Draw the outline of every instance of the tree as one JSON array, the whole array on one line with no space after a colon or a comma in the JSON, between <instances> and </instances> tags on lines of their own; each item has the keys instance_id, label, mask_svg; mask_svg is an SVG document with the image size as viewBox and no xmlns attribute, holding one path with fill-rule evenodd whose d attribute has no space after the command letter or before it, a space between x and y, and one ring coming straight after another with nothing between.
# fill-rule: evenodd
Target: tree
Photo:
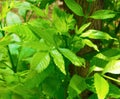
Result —
<instances>
[{"instance_id":1,"label":"tree","mask_svg":"<svg viewBox=\"0 0 120 99\"><path fill-rule=\"evenodd\" d=\"M34 0L18 1L12 0L14 1L2 1L2 10L0 16L0 75L0 98L3 99L52 99L79 99L84 98L91 99L120 98L120 90L118 86L120 81L118 79L120 72L120 59L119 38L117 28L119 28L119 24L115 25L114 22L116 23L119 18L119 7L116 7L119 5L119 1L109 0L107 2L109 5L104 6L105 9L100 10L95 7L97 3L101 2L97 0L87 0L87 2L84 0L80 0L80 4L73 0L64 0L66 4L70 11L66 12L58 7L53 7L53 9L49 10L50 5L56 1L52 0ZM69 67L71 64L76 68L69 71ZM85 5L91 5L91 9L87 9ZM82 67L86 68L82 71L78 69ZM91 94L86 95L86 89ZM104 8L101 5L97 8ZM89 63L87 67L86 62L87 60ZM111 40L112 42L111 50L109 45L111 45ZM115 3L114 9L111 8ZM101 21L103 21L101 29ZM116 34L113 36L114 30ZM98 44L94 44L99 40ZM74 71L72 75L70 71ZM114 26L111 28L108 26ZM96 23L98 23L96 28ZM113 25L111 22L112 19ZM83 4L81 7L81 3ZM108 32L112 30L112 32ZM88 52L88 48L90 49Z\"/></svg>"}]
</instances>

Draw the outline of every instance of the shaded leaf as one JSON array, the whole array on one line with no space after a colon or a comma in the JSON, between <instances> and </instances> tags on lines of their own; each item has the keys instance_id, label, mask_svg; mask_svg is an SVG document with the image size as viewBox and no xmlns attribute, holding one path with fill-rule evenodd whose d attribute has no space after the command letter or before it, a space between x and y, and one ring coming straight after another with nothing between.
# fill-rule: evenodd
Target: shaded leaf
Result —
<instances>
[{"instance_id":1,"label":"shaded leaf","mask_svg":"<svg viewBox=\"0 0 120 99\"><path fill-rule=\"evenodd\" d=\"M63 57L61 54L62 53L60 53L56 50L52 50L51 52L51 56L52 56L54 61L56 65L60 70L62 73L66 74L65 67L65 65Z\"/></svg>"},{"instance_id":2,"label":"shaded leaf","mask_svg":"<svg viewBox=\"0 0 120 99\"><path fill-rule=\"evenodd\" d=\"M87 88L85 81L85 79L77 75L74 75L70 81L69 87L71 87L75 92L76 90L77 94L79 94ZM70 91L69 89L68 92Z\"/></svg>"},{"instance_id":3,"label":"shaded leaf","mask_svg":"<svg viewBox=\"0 0 120 99\"><path fill-rule=\"evenodd\" d=\"M97 94L93 94L87 99L98 99Z\"/></svg>"},{"instance_id":4,"label":"shaded leaf","mask_svg":"<svg viewBox=\"0 0 120 99\"><path fill-rule=\"evenodd\" d=\"M44 9L48 3L50 4L54 2L56 0L41 0L40 7L42 9Z\"/></svg>"},{"instance_id":5,"label":"shaded leaf","mask_svg":"<svg viewBox=\"0 0 120 99\"><path fill-rule=\"evenodd\" d=\"M50 22L48 21L43 20L39 19L41 20L36 20L28 24L28 25L30 29L36 36L36 37L40 39L41 38L43 39L48 43L46 44L55 45L54 38L54 34L55 36L56 32L54 28L50 27Z\"/></svg>"},{"instance_id":6,"label":"shaded leaf","mask_svg":"<svg viewBox=\"0 0 120 99\"><path fill-rule=\"evenodd\" d=\"M69 9L71 9L76 15L80 16L84 16L82 8L77 2L74 1L76 0L64 0Z\"/></svg>"},{"instance_id":7,"label":"shaded leaf","mask_svg":"<svg viewBox=\"0 0 120 99\"><path fill-rule=\"evenodd\" d=\"M94 76L94 83L97 95L98 95L98 99L105 99L105 98L109 91L109 85L105 79L98 74L96 73Z\"/></svg>"},{"instance_id":8,"label":"shaded leaf","mask_svg":"<svg viewBox=\"0 0 120 99\"><path fill-rule=\"evenodd\" d=\"M120 88L119 88L115 85L111 83L109 83L110 89L109 87L109 92L108 96L111 96L109 97L119 99L120 97L120 93L119 95L120 91Z\"/></svg>"}]
</instances>

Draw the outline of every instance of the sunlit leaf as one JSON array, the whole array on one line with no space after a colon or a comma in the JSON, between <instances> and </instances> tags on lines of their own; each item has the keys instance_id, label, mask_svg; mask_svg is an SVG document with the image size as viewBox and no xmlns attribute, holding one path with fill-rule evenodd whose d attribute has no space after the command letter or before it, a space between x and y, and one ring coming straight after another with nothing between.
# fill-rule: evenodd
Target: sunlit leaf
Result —
<instances>
[{"instance_id":1,"label":"sunlit leaf","mask_svg":"<svg viewBox=\"0 0 120 99\"><path fill-rule=\"evenodd\" d=\"M96 73L94 76L94 83L96 91L98 98L99 99L105 99L105 98L109 91L109 85L105 79L98 74Z\"/></svg>"},{"instance_id":2,"label":"sunlit leaf","mask_svg":"<svg viewBox=\"0 0 120 99\"><path fill-rule=\"evenodd\" d=\"M99 10L95 12L90 16L90 18L97 19L105 19L114 18L115 16L115 12L111 10Z\"/></svg>"},{"instance_id":3,"label":"sunlit leaf","mask_svg":"<svg viewBox=\"0 0 120 99\"><path fill-rule=\"evenodd\" d=\"M103 74L108 72L111 73L116 74L120 74L120 60L112 60L109 62L108 63L104 69Z\"/></svg>"},{"instance_id":4,"label":"sunlit leaf","mask_svg":"<svg viewBox=\"0 0 120 99\"><path fill-rule=\"evenodd\" d=\"M83 42L90 47L92 47L97 51L99 51L97 45L93 44L92 41L91 41L88 39L84 39Z\"/></svg>"},{"instance_id":5,"label":"sunlit leaf","mask_svg":"<svg viewBox=\"0 0 120 99\"><path fill-rule=\"evenodd\" d=\"M17 35L24 41L32 40L36 38L35 37L32 32L28 27L28 26L24 24L20 24L14 25L16 24L13 25L4 27L3 29L4 31L9 33L13 33Z\"/></svg>"},{"instance_id":6,"label":"sunlit leaf","mask_svg":"<svg viewBox=\"0 0 120 99\"><path fill-rule=\"evenodd\" d=\"M75 65L78 66L82 66L84 63L84 59L77 56L76 57L76 53L75 55L71 50L63 48L59 48L60 52L67 58Z\"/></svg>"},{"instance_id":7,"label":"sunlit leaf","mask_svg":"<svg viewBox=\"0 0 120 99\"><path fill-rule=\"evenodd\" d=\"M8 8L9 4L7 1L3 1L5 2L2 2L2 12L0 14L0 20L6 17L7 11L8 13L10 9Z\"/></svg>"},{"instance_id":8,"label":"sunlit leaf","mask_svg":"<svg viewBox=\"0 0 120 99\"><path fill-rule=\"evenodd\" d=\"M84 33L80 35L82 36L80 37L86 37L94 39L107 39L105 40L113 39L110 35L104 32L97 30L89 30Z\"/></svg>"},{"instance_id":9,"label":"sunlit leaf","mask_svg":"<svg viewBox=\"0 0 120 99\"><path fill-rule=\"evenodd\" d=\"M48 52L39 52L37 53L36 53L33 57L31 61L31 69L34 70L35 70L39 73L45 70L48 66L50 62L50 57Z\"/></svg>"},{"instance_id":10,"label":"sunlit leaf","mask_svg":"<svg viewBox=\"0 0 120 99\"><path fill-rule=\"evenodd\" d=\"M74 1L76 0L64 0L69 9L71 9L75 14L79 16L83 16L84 15L83 12L82 7L76 2Z\"/></svg>"},{"instance_id":11,"label":"sunlit leaf","mask_svg":"<svg viewBox=\"0 0 120 99\"><path fill-rule=\"evenodd\" d=\"M86 28L90 26L91 23L90 22L88 23L83 25L79 28L80 29L76 31L77 34L81 34Z\"/></svg>"},{"instance_id":12,"label":"sunlit leaf","mask_svg":"<svg viewBox=\"0 0 120 99\"><path fill-rule=\"evenodd\" d=\"M19 16L16 14L12 12L8 12L6 17L6 21L7 25L19 24L23 22L21 21Z\"/></svg>"},{"instance_id":13,"label":"sunlit leaf","mask_svg":"<svg viewBox=\"0 0 120 99\"><path fill-rule=\"evenodd\" d=\"M65 67L65 65L63 57L60 52L59 52L56 50L52 50L51 52L51 56L52 56L54 61L56 65L60 70L62 73L66 74Z\"/></svg>"},{"instance_id":14,"label":"sunlit leaf","mask_svg":"<svg viewBox=\"0 0 120 99\"><path fill-rule=\"evenodd\" d=\"M30 3L26 2L22 2L18 7L18 12L21 16L26 17L27 11L32 9Z\"/></svg>"}]
</instances>

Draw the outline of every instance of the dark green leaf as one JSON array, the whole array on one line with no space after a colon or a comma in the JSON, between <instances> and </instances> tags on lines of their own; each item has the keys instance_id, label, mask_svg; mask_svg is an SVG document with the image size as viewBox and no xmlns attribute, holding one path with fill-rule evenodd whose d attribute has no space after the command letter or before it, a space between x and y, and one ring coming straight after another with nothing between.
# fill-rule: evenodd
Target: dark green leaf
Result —
<instances>
[{"instance_id":1,"label":"dark green leaf","mask_svg":"<svg viewBox=\"0 0 120 99\"><path fill-rule=\"evenodd\" d=\"M110 96L112 98L119 99L120 97L120 93L119 95L120 91L120 88L119 88L115 85L111 83L109 83L110 89L109 87L109 92L108 96Z\"/></svg>"},{"instance_id":2,"label":"dark green leaf","mask_svg":"<svg viewBox=\"0 0 120 99\"><path fill-rule=\"evenodd\" d=\"M40 8L43 9L45 8L47 4L50 4L54 2L56 0L42 0L40 4Z\"/></svg>"}]
</instances>

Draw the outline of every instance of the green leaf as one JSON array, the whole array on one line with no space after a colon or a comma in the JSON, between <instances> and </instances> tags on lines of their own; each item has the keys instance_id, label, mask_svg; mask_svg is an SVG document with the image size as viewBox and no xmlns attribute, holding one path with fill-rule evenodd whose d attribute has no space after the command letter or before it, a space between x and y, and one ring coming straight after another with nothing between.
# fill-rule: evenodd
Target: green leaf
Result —
<instances>
[{"instance_id":1,"label":"green leaf","mask_svg":"<svg viewBox=\"0 0 120 99\"><path fill-rule=\"evenodd\" d=\"M57 76L59 75L57 75L53 73L51 73L53 74L48 77L47 76L47 80L46 78L42 84L43 92L47 95L51 97L54 97L59 89L60 89L61 85L61 79ZM57 97L56 99L58 99ZM49 83L48 84L48 82L49 82Z\"/></svg>"},{"instance_id":2,"label":"green leaf","mask_svg":"<svg viewBox=\"0 0 120 99\"><path fill-rule=\"evenodd\" d=\"M98 99L97 94L93 94L87 99Z\"/></svg>"},{"instance_id":3,"label":"green leaf","mask_svg":"<svg viewBox=\"0 0 120 99\"><path fill-rule=\"evenodd\" d=\"M120 97L120 93L119 95L120 91L120 88L115 85L111 83L109 83L110 89L109 87L109 92L108 96L110 96L112 98L119 99Z\"/></svg>"},{"instance_id":4,"label":"green leaf","mask_svg":"<svg viewBox=\"0 0 120 99\"><path fill-rule=\"evenodd\" d=\"M9 12L9 10L10 10L8 6L9 6L9 3L7 1L3 1L5 2L2 2L2 10L0 14L0 20L6 17L7 12Z\"/></svg>"},{"instance_id":5,"label":"green leaf","mask_svg":"<svg viewBox=\"0 0 120 99\"><path fill-rule=\"evenodd\" d=\"M90 18L97 19L105 19L114 18L115 16L115 12L111 10L99 10L95 12L90 16Z\"/></svg>"},{"instance_id":6,"label":"green leaf","mask_svg":"<svg viewBox=\"0 0 120 99\"><path fill-rule=\"evenodd\" d=\"M105 60L115 60L120 58L120 49L118 48L110 48L112 49L108 49L100 53L102 53L102 54L98 56L102 57L100 56L102 55Z\"/></svg>"},{"instance_id":7,"label":"green leaf","mask_svg":"<svg viewBox=\"0 0 120 99\"><path fill-rule=\"evenodd\" d=\"M76 34L81 34L86 28L90 26L91 23L89 23L91 22L87 23L83 25L78 29L80 30L76 30Z\"/></svg>"},{"instance_id":8,"label":"green leaf","mask_svg":"<svg viewBox=\"0 0 120 99\"><path fill-rule=\"evenodd\" d=\"M43 71L39 73L38 73L34 70L30 70L28 73L28 75L23 82L24 84L24 89L30 89L34 88L44 81L45 79L46 78L50 76L52 72L53 73L54 72L54 68L53 64L51 65L50 65ZM15 87L19 90L20 89L22 92L22 89L19 88L20 87L18 86L23 87L23 85L19 84Z\"/></svg>"},{"instance_id":9,"label":"green leaf","mask_svg":"<svg viewBox=\"0 0 120 99\"><path fill-rule=\"evenodd\" d=\"M84 63L84 59L77 56L76 57L76 53L75 55L71 50L63 48L59 48L60 52L67 58L75 65L78 66L82 66Z\"/></svg>"},{"instance_id":10,"label":"green leaf","mask_svg":"<svg viewBox=\"0 0 120 99\"><path fill-rule=\"evenodd\" d=\"M87 0L87 2L91 3L97 1L95 0Z\"/></svg>"},{"instance_id":11,"label":"green leaf","mask_svg":"<svg viewBox=\"0 0 120 99\"><path fill-rule=\"evenodd\" d=\"M19 24L23 22L21 21L19 16L16 14L12 12L8 12L6 18L6 22L8 26L10 25Z\"/></svg>"},{"instance_id":12,"label":"green leaf","mask_svg":"<svg viewBox=\"0 0 120 99\"><path fill-rule=\"evenodd\" d=\"M105 99L105 98L109 91L109 85L105 79L98 74L96 73L94 76L94 83L97 95L98 95L98 99Z\"/></svg>"},{"instance_id":13,"label":"green leaf","mask_svg":"<svg viewBox=\"0 0 120 99\"><path fill-rule=\"evenodd\" d=\"M36 53L33 57L31 61L31 64L30 65L32 70L35 70L39 73L45 70L48 66L50 62L50 57L48 52L40 52Z\"/></svg>"},{"instance_id":14,"label":"green leaf","mask_svg":"<svg viewBox=\"0 0 120 99\"><path fill-rule=\"evenodd\" d=\"M53 58L54 61L56 65L60 70L62 73L66 74L65 67L65 65L63 57L61 54L62 53L60 53L56 50L52 50L50 53Z\"/></svg>"},{"instance_id":15,"label":"green leaf","mask_svg":"<svg viewBox=\"0 0 120 99\"><path fill-rule=\"evenodd\" d=\"M42 20L44 19L38 19L40 20L36 20L28 24L28 25L31 30L36 36L36 37L40 39L40 38L44 39L47 43L47 44L51 45L55 45L54 38L54 37L56 33L55 29L50 26L50 21Z\"/></svg>"},{"instance_id":16,"label":"green leaf","mask_svg":"<svg viewBox=\"0 0 120 99\"><path fill-rule=\"evenodd\" d=\"M3 28L3 30L9 33L13 33L17 35L24 41L32 40L36 38L35 37L32 32L28 27L26 24L16 24L18 25L14 25L8 26Z\"/></svg>"},{"instance_id":17,"label":"green leaf","mask_svg":"<svg viewBox=\"0 0 120 99\"><path fill-rule=\"evenodd\" d=\"M85 82L85 79L77 75L74 75L70 81L69 87L71 87L75 92L76 90L77 94L79 94L87 88L87 86ZM70 91L69 89L68 92Z\"/></svg>"},{"instance_id":18,"label":"green leaf","mask_svg":"<svg viewBox=\"0 0 120 99\"><path fill-rule=\"evenodd\" d=\"M83 39L83 42L90 47L92 47L97 51L99 51L97 45L96 45L93 43L91 43L93 42L88 39Z\"/></svg>"},{"instance_id":19,"label":"green leaf","mask_svg":"<svg viewBox=\"0 0 120 99\"><path fill-rule=\"evenodd\" d=\"M51 46L48 46L46 42L44 41L46 40L40 39L38 42L37 40L33 42L34 41L31 41L26 43L25 42L23 46L25 46L26 48L26 46L30 48L34 49L38 51L49 51L51 48ZM38 47L38 45L39 45L39 46Z\"/></svg>"},{"instance_id":20,"label":"green leaf","mask_svg":"<svg viewBox=\"0 0 120 99\"><path fill-rule=\"evenodd\" d=\"M45 8L47 4L50 4L56 1L54 0L41 0L40 7L42 9L44 9Z\"/></svg>"},{"instance_id":21,"label":"green leaf","mask_svg":"<svg viewBox=\"0 0 120 99\"><path fill-rule=\"evenodd\" d=\"M89 30L85 32L86 33L81 34L81 37L86 37L94 39L107 39L105 40L113 39L110 35L104 32L96 30Z\"/></svg>"},{"instance_id":22,"label":"green leaf","mask_svg":"<svg viewBox=\"0 0 120 99\"><path fill-rule=\"evenodd\" d=\"M73 15L68 15L70 14L65 13L65 11L63 11L59 8L54 8L53 11L52 15L53 23L54 26L58 33L65 35L69 35L68 32L69 29L74 29L75 21L73 17Z\"/></svg>"},{"instance_id":23,"label":"green leaf","mask_svg":"<svg viewBox=\"0 0 120 99\"><path fill-rule=\"evenodd\" d=\"M32 49L26 46L27 47L22 47L20 51L19 57L19 61L20 61L27 58L31 56L35 53L35 50Z\"/></svg>"},{"instance_id":24,"label":"green leaf","mask_svg":"<svg viewBox=\"0 0 120 99\"><path fill-rule=\"evenodd\" d=\"M18 13L25 18L27 13L27 11L32 9L30 3L26 2L22 2L18 7Z\"/></svg>"},{"instance_id":25,"label":"green leaf","mask_svg":"<svg viewBox=\"0 0 120 99\"><path fill-rule=\"evenodd\" d=\"M109 62L108 63L104 69L103 74L108 72L114 74L120 74L120 60L112 60Z\"/></svg>"},{"instance_id":26,"label":"green leaf","mask_svg":"<svg viewBox=\"0 0 120 99\"><path fill-rule=\"evenodd\" d=\"M76 15L80 16L84 16L82 8L77 2L74 1L76 0L64 0L69 9L71 9Z\"/></svg>"},{"instance_id":27,"label":"green leaf","mask_svg":"<svg viewBox=\"0 0 120 99\"><path fill-rule=\"evenodd\" d=\"M36 14L37 15L41 17L45 17L46 16L44 10L41 9L33 5L32 6L31 5L32 9Z\"/></svg>"}]
</instances>

